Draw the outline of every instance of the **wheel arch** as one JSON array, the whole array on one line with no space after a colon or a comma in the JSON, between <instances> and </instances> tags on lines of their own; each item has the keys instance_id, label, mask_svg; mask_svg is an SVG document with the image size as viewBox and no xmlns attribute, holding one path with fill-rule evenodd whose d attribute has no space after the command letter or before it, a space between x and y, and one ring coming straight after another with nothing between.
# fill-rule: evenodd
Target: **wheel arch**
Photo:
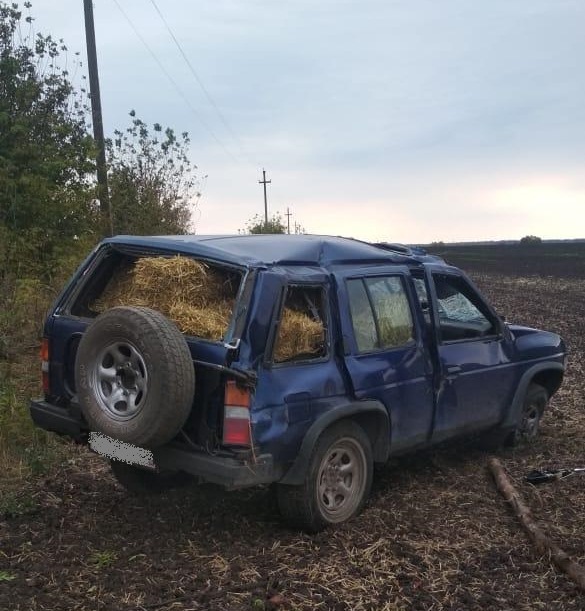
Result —
<instances>
[{"instance_id":1,"label":"wheel arch","mask_svg":"<svg viewBox=\"0 0 585 611\"><path fill-rule=\"evenodd\" d=\"M557 391L561 384L564 374L564 367L561 363L553 362L535 364L525 372L521 378L515 393L509 410L504 419L503 427L513 427L518 419L528 387L533 383L544 387L547 391L549 398Z\"/></svg>"},{"instance_id":2,"label":"wheel arch","mask_svg":"<svg viewBox=\"0 0 585 611\"><path fill-rule=\"evenodd\" d=\"M303 482L308 468L313 449L320 435L331 426L343 420L353 421L363 429L371 444L374 463L383 463L388 459L390 447L390 436L391 426L389 414L383 404L377 401L367 400L349 404L332 410L324 414L313 423L305 435L296 459L279 483L290 485L297 485Z\"/></svg>"},{"instance_id":3,"label":"wheel arch","mask_svg":"<svg viewBox=\"0 0 585 611\"><path fill-rule=\"evenodd\" d=\"M532 378L531 382L540 385L546 389L549 398L553 396L557 392L561 385L564 374L564 369L547 369L537 372Z\"/></svg>"}]
</instances>

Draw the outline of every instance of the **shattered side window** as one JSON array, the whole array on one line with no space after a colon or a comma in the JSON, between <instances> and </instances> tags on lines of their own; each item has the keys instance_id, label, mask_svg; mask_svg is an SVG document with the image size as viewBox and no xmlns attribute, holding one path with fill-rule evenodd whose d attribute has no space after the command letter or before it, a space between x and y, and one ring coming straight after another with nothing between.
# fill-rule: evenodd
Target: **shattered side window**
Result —
<instances>
[{"instance_id":1,"label":"shattered side window","mask_svg":"<svg viewBox=\"0 0 585 611\"><path fill-rule=\"evenodd\" d=\"M325 292L322 287L300 286L289 286L286 295L277 333L273 355L273 362L280 363L318 359L327 356Z\"/></svg>"},{"instance_id":2,"label":"shattered side window","mask_svg":"<svg viewBox=\"0 0 585 611\"><path fill-rule=\"evenodd\" d=\"M497 332L495 326L490 319L487 312L482 312L482 304L471 288L462 278L443 274L433 274L437 299L437 306L439 317L440 336L442 341L477 338Z\"/></svg>"},{"instance_id":3,"label":"shattered side window","mask_svg":"<svg viewBox=\"0 0 585 611\"><path fill-rule=\"evenodd\" d=\"M428 302L427 290L426 287L425 280L422 278L413 277L413 280L417 296L421 305L429 303Z\"/></svg>"},{"instance_id":4,"label":"shattered side window","mask_svg":"<svg viewBox=\"0 0 585 611\"><path fill-rule=\"evenodd\" d=\"M393 348L407 344L413 339L413 324L410 306L404 287L402 279L396 276L389 277L374 277L348 281L348 290L352 322L357 345L360 352L365 352L377 349Z\"/></svg>"}]
</instances>

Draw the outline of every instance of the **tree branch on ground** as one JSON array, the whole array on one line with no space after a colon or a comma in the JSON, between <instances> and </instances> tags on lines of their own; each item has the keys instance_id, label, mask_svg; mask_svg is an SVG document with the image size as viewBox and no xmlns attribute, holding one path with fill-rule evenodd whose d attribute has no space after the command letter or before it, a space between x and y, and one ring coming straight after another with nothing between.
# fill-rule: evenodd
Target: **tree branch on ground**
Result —
<instances>
[{"instance_id":1,"label":"tree branch on ground","mask_svg":"<svg viewBox=\"0 0 585 611\"><path fill-rule=\"evenodd\" d=\"M512 507L519 520L537 549L540 553L549 555L554 564L571 578L581 590L585 591L585 568L572 560L567 553L546 536L534 518L530 510L509 479L500 461L493 457L488 464L499 490L506 500Z\"/></svg>"}]
</instances>

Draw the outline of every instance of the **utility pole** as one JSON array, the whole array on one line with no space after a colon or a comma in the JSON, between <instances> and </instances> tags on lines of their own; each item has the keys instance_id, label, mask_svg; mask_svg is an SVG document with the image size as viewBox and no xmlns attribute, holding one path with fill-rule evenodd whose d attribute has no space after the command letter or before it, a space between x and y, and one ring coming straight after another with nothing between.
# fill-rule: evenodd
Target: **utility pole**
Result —
<instances>
[{"instance_id":1,"label":"utility pole","mask_svg":"<svg viewBox=\"0 0 585 611\"><path fill-rule=\"evenodd\" d=\"M287 207L287 213L286 211L287 221L287 232L290 236L290 217L292 216L292 212L291 214L289 207Z\"/></svg>"},{"instance_id":2,"label":"utility pole","mask_svg":"<svg viewBox=\"0 0 585 611\"><path fill-rule=\"evenodd\" d=\"M84 0L85 25L89 75L93 130L97 149L96 162L97 170L98 192L103 235L113 235L112 217L110 207L108 186L104 136L101 105L97 60L92 0Z\"/></svg>"},{"instance_id":3,"label":"utility pole","mask_svg":"<svg viewBox=\"0 0 585 611\"><path fill-rule=\"evenodd\" d=\"M264 168L263 170L263 180L259 181L258 180L259 184L263 184L264 194L265 221L265 229L269 228L268 227L268 217L267 196L266 185L271 183L271 180L266 180L266 172Z\"/></svg>"}]
</instances>

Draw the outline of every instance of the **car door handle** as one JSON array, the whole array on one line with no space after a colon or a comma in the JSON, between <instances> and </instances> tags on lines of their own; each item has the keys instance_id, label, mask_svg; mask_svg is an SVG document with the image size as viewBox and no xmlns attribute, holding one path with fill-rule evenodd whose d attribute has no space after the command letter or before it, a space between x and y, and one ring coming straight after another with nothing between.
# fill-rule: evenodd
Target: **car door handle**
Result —
<instances>
[{"instance_id":1,"label":"car door handle","mask_svg":"<svg viewBox=\"0 0 585 611\"><path fill-rule=\"evenodd\" d=\"M462 372L462 368L459 366L455 365L453 366L448 366L446 370L447 372L446 378L448 379L452 379L456 377Z\"/></svg>"}]
</instances>

